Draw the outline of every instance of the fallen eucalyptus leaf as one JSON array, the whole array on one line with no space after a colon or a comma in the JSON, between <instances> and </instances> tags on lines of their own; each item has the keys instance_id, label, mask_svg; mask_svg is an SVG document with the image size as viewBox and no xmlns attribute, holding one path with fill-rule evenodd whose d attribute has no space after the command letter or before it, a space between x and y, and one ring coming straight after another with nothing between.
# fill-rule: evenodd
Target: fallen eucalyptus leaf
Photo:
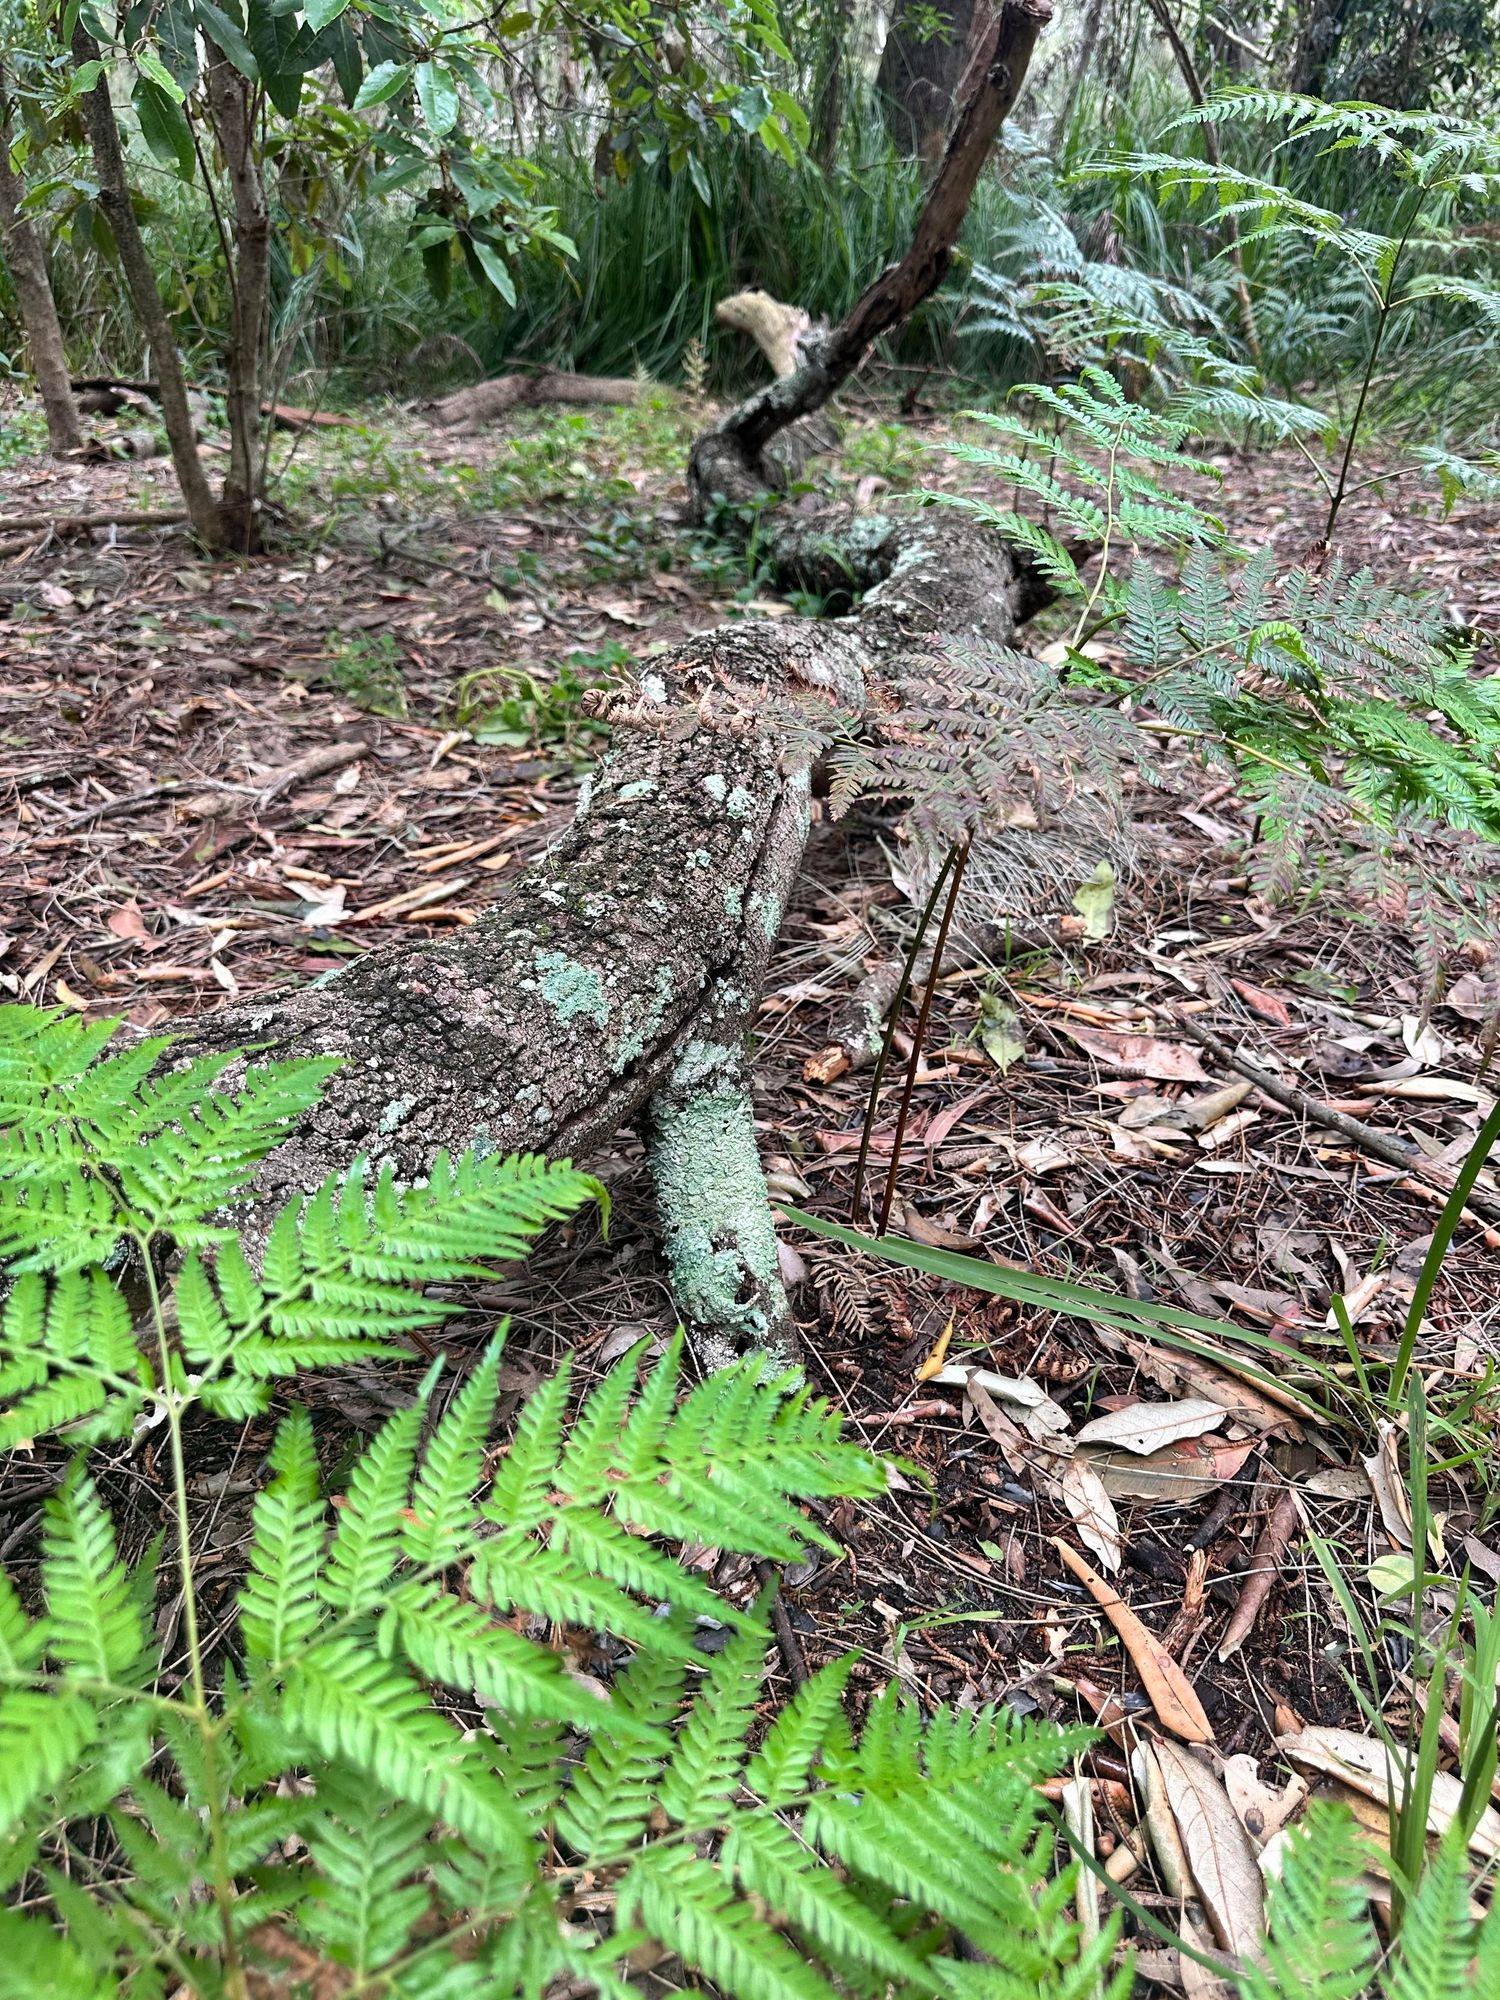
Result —
<instances>
[{"instance_id":1,"label":"fallen eucalyptus leaf","mask_svg":"<svg viewBox=\"0 0 1500 2000\"><path fill-rule=\"evenodd\" d=\"M1226 1420L1223 1405L1206 1399L1190 1399L1161 1404L1138 1403L1091 1420L1077 1434L1078 1443L1113 1445L1143 1457L1180 1440L1196 1437L1219 1427Z\"/></svg>"}]
</instances>

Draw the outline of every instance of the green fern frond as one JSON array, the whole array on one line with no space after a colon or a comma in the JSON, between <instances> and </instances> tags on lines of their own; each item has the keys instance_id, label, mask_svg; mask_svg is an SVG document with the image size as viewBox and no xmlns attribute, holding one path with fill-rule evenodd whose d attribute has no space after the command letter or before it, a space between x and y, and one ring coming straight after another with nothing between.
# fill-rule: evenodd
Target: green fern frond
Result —
<instances>
[{"instance_id":1,"label":"green fern frond","mask_svg":"<svg viewBox=\"0 0 1500 2000\"><path fill-rule=\"evenodd\" d=\"M360 1981L381 1970L404 1949L431 1906L431 1891L420 1878L428 1857L430 1818L421 1808L394 1803L368 1784L356 1783L341 1773L329 1772L320 1788L320 1808L305 1833L318 1879L318 1889L299 1909L299 1924L312 1941Z\"/></svg>"},{"instance_id":2,"label":"green fern frond","mask_svg":"<svg viewBox=\"0 0 1500 2000\"><path fill-rule=\"evenodd\" d=\"M667 1746L666 1728L674 1720L681 1700L691 1648L686 1644L676 1656L663 1647L639 1654L617 1683L612 1707L633 1726L620 1730L605 1724L596 1729L580 1765L574 1771L557 1816L558 1831L570 1849L589 1862L624 1857L639 1840L648 1823Z\"/></svg>"},{"instance_id":3,"label":"green fern frond","mask_svg":"<svg viewBox=\"0 0 1500 2000\"><path fill-rule=\"evenodd\" d=\"M519 1847L527 1832L501 1784L476 1772L457 1731L432 1708L425 1689L392 1661L379 1657L368 1634L353 1633L319 1643L301 1655L287 1673L284 1701L285 1724L322 1757L344 1762L397 1800L419 1806L479 1845L498 1844Z\"/></svg>"},{"instance_id":4,"label":"green fern frond","mask_svg":"<svg viewBox=\"0 0 1500 2000\"><path fill-rule=\"evenodd\" d=\"M1469 1875L1466 1846L1461 1829L1455 1826L1443 1837L1405 1909L1394 1952L1384 1972L1385 2000L1465 2000L1473 1992L1468 1969L1474 1952L1474 1928L1469 1915Z\"/></svg>"},{"instance_id":5,"label":"green fern frond","mask_svg":"<svg viewBox=\"0 0 1500 2000\"><path fill-rule=\"evenodd\" d=\"M1316 1800L1283 1844L1281 1869L1269 1894L1264 1967L1248 1966L1242 1977L1250 2000L1356 2000L1367 1991L1377 1953L1376 1940L1366 1914L1366 1898L1359 1881L1365 1865L1364 1847L1352 1814Z\"/></svg>"},{"instance_id":6,"label":"green fern frond","mask_svg":"<svg viewBox=\"0 0 1500 2000\"><path fill-rule=\"evenodd\" d=\"M47 1650L71 1675L86 1680L132 1686L144 1668L147 1642L146 1622L126 1568L117 1553L113 1522L89 1476L76 1463L61 1489L44 1506L43 1569L47 1595Z\"/></svg>"},{"instance_id":7,"label":"green fern frond","mask_svg":"<svg viewBox=\"0 0 1500 2000\"><path fill-rule=\"evenodd\" d=\"M790 1922L814 1950L834 1960L864 1966L887 1978L922 1983L928 1972L921 1959L780 1821L746 1814L733 1817L720 1851L720 1865L738 1879L744 1889L762 1898L773 1916Z\"/></svg>"},{"instance_id":8,"label":"green fern frond","mask_svg":"<svg viewBox=\"0 0 1500 2000\"><path fill-rule=\"evenodd\" d=\"M250 1656L274 1670L293 1661L321 1623L318 1584L323 1552L325 1513L310 1420L305 1410L297 1410L280 1425L270 1460L276 1478L257 1496L253 1510L253 1532L248 1569L239 1597L241 1628Z\"/></svg>"},{"instance_id":9,"label":"green fern frond","mask_svg":"<svg viewBox=\"0 0 1500 2000\"><path fill-rule=\"evenodd\" d=\"M635 1860L618 1888L622 1920L639 1923L652 1936L665 1942L691 1967L738 2000L834 2000L834 1989L763 1921L716 1869L687 1850L656 1846Z\"/></svg>"},{"instance_id":10,"label":"green fern frond","mask_svg":"<svg viewBox=\"0 0 1500 2000\"><path fill-rule=\"evenodd\" d=\"M759 1622L739 1631L710 1659L705 1677L689 1709L660 1788L660 1800L669 1817L688 1828L712 1826L722 1818L739 1787L746 1759L746 1741L764 1680L768 1634Z\"/></svg>"},{"instance_id":11,"label":"green fern frond","mask_svg":"<svg viewBox=\"0 0 1500 2000\"><path fill-rule=\"evenodd\" d=\"M24 1915L0 1906L0 1995L5 2000L111 2000L119 1991L119 1982L110 1970L86 1957L69 1938L61 1935L45 1917Z\"/></svg>"},{"instance_id":12,"label":"green fern frond","mask_svg":"<svg viewBox=\"0 0 1500 2000\"><path fill-rule=\"evenodd\" d=\"M324 1600L336 1610L355 1611L374 1607L396 1569L402 1545L403 1521L425 1407L425 1397L389 1419L355 1463L346 1495L336 1502L336 1524L319 1585Z\"/></svg>"},{"instance_id":13,"label":"green fern frond","mask_svg":"<svg viewBox=\"0 0 1500 2000\"><path fill-rule=\"evenodd\" d=\"M560 1657L487 1617L477 1604L416 1583L400 1586L389 1598L377 1628L377 1647L383 1658L400 1654L426 1678L497 1705L515 1718L565 1720L587 1730L603 1722L606 1703L584 1685L564 1672Z\"/></svg>"},{"instance_id":14,"label":"green fern frond","mask_svg":"<svg viewBox=\"0 0 1500 2000\"><path fill-rule=\"evenodd\" d=\"M438 1566L452 1561L471 1530L474 1512L473 1499L481 1483L485 1447L493 1416L504 1337L503 1333L494 1338L439 1423L422 1456L413 1489L410 1509L403 1513L400 1538L407 1557L420 1567Z\"/></svg>"},{"instance_id":15,"label":"green fern frond","mask_svg":"<svg viewBox=\"0 0 1500 2000\"><path fill-rule=\"evenodd\" d=\"M828 1663L809 1678L777 1716L744 1774L747 1785L771 1806L786 1806L806 1789L811 1774L841 1711L843 1693L857 1656L848 1653Z\"/></svg>"}]
</instances>

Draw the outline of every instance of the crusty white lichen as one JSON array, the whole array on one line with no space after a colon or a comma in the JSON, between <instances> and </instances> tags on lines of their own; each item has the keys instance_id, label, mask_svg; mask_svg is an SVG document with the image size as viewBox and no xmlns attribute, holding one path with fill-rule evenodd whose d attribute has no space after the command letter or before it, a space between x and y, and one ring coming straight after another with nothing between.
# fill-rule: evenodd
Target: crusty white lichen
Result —
<instances>
[{"instance_id":1,"label":"crusty white lichen","mask_svg":"<svg viewBox=\"0 0 1500 2000\"><path fill-rule=\"evenodd\" d=\"M685 1044L667 1087L652 1101L648 1149L675 1298L686 1323L698 1330L705 1363L716 1363L747 1347L774 1344L784 1333L790 1316L781 1282L775 1233L755 1138L752 1111L744 1089L741 1051L726 1044L695 1040Z\"/></svg>"}]
</instances>

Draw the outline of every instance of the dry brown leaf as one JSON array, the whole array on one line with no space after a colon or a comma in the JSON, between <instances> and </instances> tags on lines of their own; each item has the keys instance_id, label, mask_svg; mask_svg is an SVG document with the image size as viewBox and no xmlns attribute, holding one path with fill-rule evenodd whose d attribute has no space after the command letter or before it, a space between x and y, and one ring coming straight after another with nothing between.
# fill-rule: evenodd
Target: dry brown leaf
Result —
<instances>
[{"instance_id":1,"label":"dry brown leaf","mask_svg":"<svg viewBox=\"0 0 1500 2000\"><path fill-rule=\"evenodd\" d=\"M1077 1434L1078 1442L1118 1447L1143 1457L1183 1439L1194 1438L1221 1427L1226 1414L1221 1404L1205 1399L1191 1399L1162 1404L1136 1403L1123 1410L1112 1411L1087 1423Z\"/></svg>"},{"instance_id":2,"label":"dry brown leaf","mask_svg":"<svg viewBox=\"0 0 1500 2000\"><path fill-rule=\"evenodd\" d=\"M1059 1484L1061 1497L1082 1539L1098 1556L1106 1571L1113 1573L1119 1569L1123 1553L1123 1539L1113 1504L1098 1474L1085 1458L1070 1459L1063 1472Z\"/></svg>"},{"instance_id":3,"label":"dry brown leaf","mask_svg":"<svg viewBox=\"0 0 1500 2000\"><path fill-rule=\"evenodd\" d=\"M1202 1067L1196 1051L1188 1045L1163 1041L1153 1037L1083 1028L1060 1018L1058 1025L1061 1031L1104 1065L1123 1074L1152 1080L1208 1083L1210 1079Z\"/></svg>"},{"instance_id":4,"label":"dry brown leaf","mask_svg":"<svg viewBox=\"0 0 1500 2000\"><path fill-rule=\"evenodd\" d=\"M1224 1480L1237 1475L1256 1446L1255 1439L1231 1442L1211 1437L1183 1440L1141 1459L1127 1452L1099 1452L1090 1448L1087 1453L1112 1499L1135 1499L1163 1505L1185 1506L1213 1492Z\"/></svg>"},{"instance_id":5,"label":"dry brown leaf","mask_svg":"<svg viewBox=\"0 0 1500 2000\"><path fill-rule=\"evenodd\" d=\"M1250 1840L1222 1783L1205 1757L1188 1747L1164 1741L1154 1747L1166 1792L1191 1873L1217 1940L1224 1949L1247 1959L1257 1956L1265 1931L1262 1878Z\"/></svg>"},{"instance_id":6,"label":"dry brown leaf","mask_svg":"<svg viewBox=\"0 0 1500 2000\"><path fill-rule=\"evenodd\" d=\"M1190 1742L1213 1742L1214 1732L1188 1677L1151 1631L1105 1579L1099 1576L1073 1548L1055 1537L1052 1544L1073 1574L1084 1583L1119 1635L1136 1668L1146 1692L1163 1726Z\"/></svg>"},{"instance_id":7,"label":"dry brown leaf","mask_svg":"<svg viewBox=\"0 0 1500 2000\"><path fill-rule=\"evenodd\" d=\"M1400 1547L1412 1548L1412 1529L1410 1504L1399 1462L1399 1425L1382 1419L1378 1426L1378 1445L1375 1453L1361 1461L1368 1476L1386 1532Z\"/></svg>"},{"instance_id":8,"label":"dry brown leaf","mask_svg":"<svg viewBox=\"0 0 1500 2000\"><path fill-rule=\"evenodd\" d=\"M1300 1511L1295 1493L1288 1487L1282 1491L1257 1541L1252 1556L1249 1573L1221 1641L1218 1657L1222 1663L1238 1650L1253 1629L1262 1607L1279 1575L1282 1561L1301 1524Z\"/></svg>"},{"instance_id":9,"label":"dry brown leaf","mask_svg":"<svg viewBox=\"0 0 1500 2000\"><path fill-rule=\"evenodd\" d=\"M1228 1414L1255 1429L1267 1431L1280 1429L1295 1440L1302 1436L1293 1414L1317 1419L1317 1411L1294 1391L1265 1379L1264 1370L1258 1368L1253 1384L1240 1379L1240 1370L1250 1365L1216 1349L1213 1359L1161 1349L1141 1340L1100 1329L1099 1338L1106 1347L1118 1343L1152 1381L1169 1392L1188 1389L1204 1399L1220 1403ZM1207 1337L1194 1336L1205 1344Z\"/></svg>"},{"instance_id":10,"label":"dry brown leaf","mask_svg":"<svg viewBox=\"0 0 1500 2000\"><path fill-rule=\"evenodd\" d=\"M106 921L107 928L114 936L126 940L143 940L149 935L138 903L133 898L111 912Z\"/></svg>"},{"instance_id":11,"label":"dry brown leaf","mask_svg":"<svg viewBox=\"0 0 1500 2000\"><path fill-rule=\"evenodd\" d=\"M1011 1471L1019 1477L1030 1477L1035 1469L1030 1454L1030 1441L972 1374L965 1383L965 1393L985 1429L999 1447Z\"/></svg>"}]
</instances>

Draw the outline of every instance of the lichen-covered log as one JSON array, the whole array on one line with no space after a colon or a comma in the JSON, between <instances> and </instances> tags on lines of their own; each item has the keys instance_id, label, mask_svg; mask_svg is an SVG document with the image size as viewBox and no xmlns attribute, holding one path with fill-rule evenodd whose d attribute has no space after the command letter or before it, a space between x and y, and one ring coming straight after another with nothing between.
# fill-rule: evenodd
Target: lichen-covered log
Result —
<instances>
[{"instance_id":1,"label":"lichen-covered log","mask_svg":"<svg viewBox=\"0 0 1500 2000\"><path fill-rule=\"evenodd\" d=\"M1032 587L1001 547L964 521L929 516L868 530L890 566L855 618L751 622L703 633L603 704L614 742L583 789L575 822L481 921L440 943L373 953L332 980L273 1005L235 1008L201 1023L184 1051L267 1042L276 1055L335 1054L345 1060L318 1109L262 1164L257 1192L267 1206L364 1154L417 1176L438 1148L484 1147L585 1158L642 1112L678 1304L714 1361L735 1345L793 1345L750 1118L744 1043L770 951L798 873L811 816L809 767L787 751L775 718L798 689L858 713L883 655L936 629L971 629L1004 639L1032 600Z\"/></svg>"}]
</instances>

